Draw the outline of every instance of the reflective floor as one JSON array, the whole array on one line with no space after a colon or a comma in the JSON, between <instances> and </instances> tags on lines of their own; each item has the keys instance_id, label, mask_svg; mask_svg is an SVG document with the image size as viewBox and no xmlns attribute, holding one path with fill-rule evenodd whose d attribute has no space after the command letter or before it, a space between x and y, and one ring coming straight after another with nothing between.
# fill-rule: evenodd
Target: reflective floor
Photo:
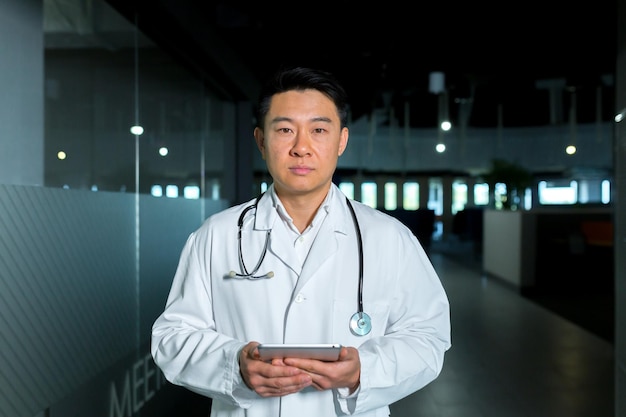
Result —
<instances>
[{"instance_id":1,"label":"reflective floor","mask_svg":"<svg viewBox=\"0 0 626 417\"><path fill-rule=\"evenodd\" d=\"M611 343L518 294L498 281L484 277L477 270L437 253L432 253L431 258L449 295L451 307L453 346L447 355L443 370L439 378L422 390L390 406L394 417L591 417L614 417L614 351Z\"/></svg>"},{"instance_id":2,"label":"reflective floor","mask_svg":"<svg viewBox=\"0 0 626 417\"><path fill-rule=\"evenodd\" d=\"M434 248L430 256L448 293L451 305L453 347L447 354L443 370L439 378L420 391L390 406L392 417L614 417L614 355L612 343L541 305L521 296L511 288L481 274L480 265L465 257L448 256ZM178 409L180 416L208 416L209 404L202 398L185 400L185 406Z\"/></svg>"}]
</instances>

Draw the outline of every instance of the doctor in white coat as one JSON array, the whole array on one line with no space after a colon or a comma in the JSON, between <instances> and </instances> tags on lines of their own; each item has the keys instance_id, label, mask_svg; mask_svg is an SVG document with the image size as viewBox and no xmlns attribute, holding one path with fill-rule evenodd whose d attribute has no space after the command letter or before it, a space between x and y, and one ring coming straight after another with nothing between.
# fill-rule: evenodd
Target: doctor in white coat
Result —
<instances>
[{"instance_id":1,"label":"doctor in white coat","mask_svg":"<svg viewBox=\"0 0 626 417\"><path fill-rule=\"evenodd\" d=\"M262 196L209 217L199 229L190 235L183 249L164 311L153 324L151 354L169 381L212 399L211 416L292 417L323 417L339 415L389 416L389 405L424 387L441 373L445 352L451 347L449 303L443 287L424 250L410 230L394 218L344 196L331 181L338 161L348 142L346 93L331 74L313 69L295 68L278 72L263 89L258 105L255 139L274 182ZM342 343L339 360L331 362L302 358L259 359L258 343ZM354 315L364 320L355 325Z\"/></svg>"}]
</instances>

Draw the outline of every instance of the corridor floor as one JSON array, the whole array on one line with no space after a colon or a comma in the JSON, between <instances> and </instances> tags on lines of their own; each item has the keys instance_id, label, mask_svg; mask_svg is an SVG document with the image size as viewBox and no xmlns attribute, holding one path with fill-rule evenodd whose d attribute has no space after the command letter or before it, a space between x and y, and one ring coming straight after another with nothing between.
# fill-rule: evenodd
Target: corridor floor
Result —
<instances>
[{"instance_id":1,"label":"corridor floor","mask_svg":"<svg viewBox=\"0 0 626 417\"><path fill-rule=\"evenodd\" d=\"M453 346L447 355L443 370L438 379L420 391L392 405L392 417L612 417L614 413L614 351L611 343L518 294L508 287L440 254L434 253L431 258L448 293L451 305L452 339Z\"/></svg>"}]
</instances>

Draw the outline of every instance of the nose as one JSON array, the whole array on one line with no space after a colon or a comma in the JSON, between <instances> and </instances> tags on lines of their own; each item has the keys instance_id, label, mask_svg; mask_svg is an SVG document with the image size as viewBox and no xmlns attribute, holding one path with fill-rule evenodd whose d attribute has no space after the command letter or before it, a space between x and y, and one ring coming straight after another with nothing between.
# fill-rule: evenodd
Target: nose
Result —
<instances>
[{"instance_id":1,"label":"nose","mask_svg":"<svg viewBox=\"0 0 626 417\"><path fill-rule=\"evenodd\" d=\"M295 137L294 143L291 149L290 154L296 157L302 157L310 155L310 138L307 133L298 132Z\"/></svg>"}]
</instances>

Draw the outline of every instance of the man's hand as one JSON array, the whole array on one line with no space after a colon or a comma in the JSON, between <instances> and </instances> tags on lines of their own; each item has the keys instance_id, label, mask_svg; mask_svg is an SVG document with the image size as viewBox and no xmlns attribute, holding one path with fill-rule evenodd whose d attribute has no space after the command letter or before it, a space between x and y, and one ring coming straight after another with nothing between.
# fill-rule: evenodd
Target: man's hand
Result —
<instances>
[{"instance_id":1,"label":"man's hand","mask_svg":"<svg viewBox=\"0 0 626 417\"><path fill-rule=\"evenodd\" d=\"M271 363L262 361L259 357L257 347L259 343L255 342L249 342L241 351L239 357L240 371L243 379L247 386L262 397L274 397L283 396L298 392L305 388L313 384L313 377L306 372L296 367L284 364L282 359L274 359Z\"/></svg>"},{"instance_id":2,"label":"man's hand","mask_svg":"<svg viewBox=\"0 0 626 417\"><path fill-rule=\"evenodd\" d=\"M349 388L351 394L358 388L360 380L360 357L357 349L353 347L347 347L343 346L341 350L338 361L328 362L310 359L286 358L282 362L287 366L292 366L304 371L312 377L312 385L319 390L324 390L338 388Z\"/></svg>"}]
</instances>

